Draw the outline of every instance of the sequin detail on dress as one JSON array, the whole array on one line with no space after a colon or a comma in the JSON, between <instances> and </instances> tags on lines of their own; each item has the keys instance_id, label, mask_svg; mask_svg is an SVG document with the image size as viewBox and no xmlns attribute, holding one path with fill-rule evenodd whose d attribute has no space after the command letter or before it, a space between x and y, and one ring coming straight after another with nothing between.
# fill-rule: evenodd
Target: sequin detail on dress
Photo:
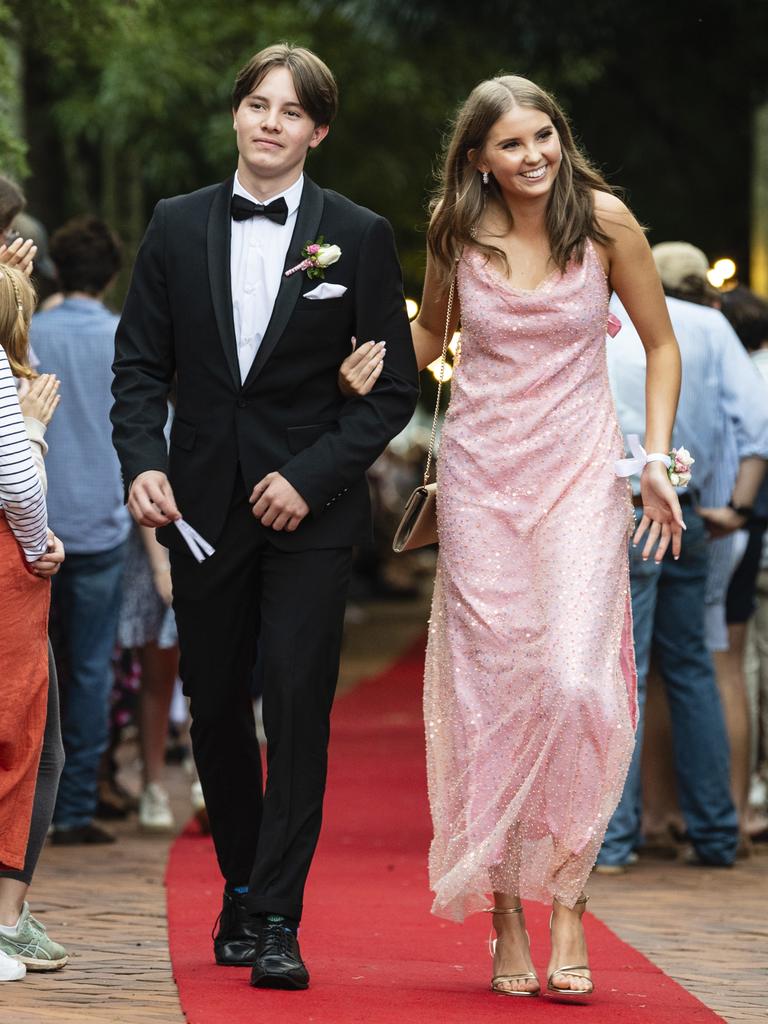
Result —
<instances>
[{"instance_id":1,"label":"sequin detail on dress","mask_svg":"<svg viewBox=\"0 0 768 1024\"><path fill-rule=\"evenodd\" d=\"M457 920L488 905L492 889L546 902L554 897L573 907L593 866L609 819L619 800L634 745L636 693L627 553L628 526L633 516L627 483L614 476L614 462L624 451L608 381L605 351L608 298L605 274L590 243L583 259L528 293L511 288L477 250L467 249L458 269L462 317L462 355L442 433L438 471L439 556L427 650L424 699L429 787L434 834L430 855L430 884L435 893L434 913Z\"/></svg>"}]
</instances>

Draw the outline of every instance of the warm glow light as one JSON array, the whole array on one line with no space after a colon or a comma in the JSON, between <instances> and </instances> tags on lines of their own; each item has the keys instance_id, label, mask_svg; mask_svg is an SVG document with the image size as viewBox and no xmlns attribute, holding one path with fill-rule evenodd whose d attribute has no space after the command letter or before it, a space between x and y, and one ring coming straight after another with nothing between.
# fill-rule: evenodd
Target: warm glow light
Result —
<instances>
[{"instance_id":1,"label":"warm glow light","mask_svg":"<svg viewBox=\"0 0 768 1024\"><path fill-rule=\"evenodd\" d=\"M441 376L440 371L442 360L438 359L429 364L427 368L432 374L435 380L439 381ZM442 377L442 383L447 383L451 378L453 374L453 368L449 363L445 363L443 368Z\"/></svg>"},{"instance_id":2,"label":"warm glow light","mask_svg":"<svg viewBox=\"0 0 768 1024\"><path fill-rule=\"evenodd\" d=\"M461 333L458 331L453 334L451 341L449 342L448 349L452 355L455 355L460 345Z\"/></svg>"},{"instance_id":3,"label":"warm glow light","mask_svg":"<svg viewBox=\"0 0 768 1024\"><path fill-rule=\"evenodd\" d=\"M711 285L716 288L720 288L723 284L725 279L721 272L715 268L713 268L707 271L707 279L710 284Z\"/></svg>"},{"instance_id":4,"label":"warm glow light","mask_svg":"<svg viewBox=\"0 0 768 1024\"><path fill-rule=\"evenodd\" d=\"M407 298L405 301L407 314L410 321L414 320L418 314L419 310L419 305L414 299Z\"/></svg>"},{"instance_id":5,"label":"warm glow light","mask_svg":"<svg viewBox=\"0 0 768 1024\"><path fill-rule=\"evenodd\" d=\"M714 264L712 269L722 277L723 281L731 279L735 276L737 268L735 262L729 258L723 258L717 260Z\"/></svg>"}]
</instances>

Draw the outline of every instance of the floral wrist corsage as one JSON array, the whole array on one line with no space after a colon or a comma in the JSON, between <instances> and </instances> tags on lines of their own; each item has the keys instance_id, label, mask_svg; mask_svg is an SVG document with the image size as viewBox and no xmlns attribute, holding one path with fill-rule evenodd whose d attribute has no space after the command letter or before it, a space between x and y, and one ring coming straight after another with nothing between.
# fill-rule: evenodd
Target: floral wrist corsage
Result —
<instances>
[{"instance_id":1,"label":"floral wrist corsage","mask_svg":"<svg viewBox=\"0 0 768 1024\"><path fill-rule=\"evenodd\" d=\"M324 270L338 261L341 256L342 252L338 245L330 244L324 242L323 236L320 236L315 243L308 242L302 250L302 262L284 272L286 277L301 271L306 271L309 278L314 279L324 279Z\"/></svg>"},{"instance_id":2,"label":"floral wrist corsage","mask_svg":"<svg viewBox=\"0 0 768 1024\"><path fill-rule=\"evenodd\" d=\"M620 477L626 477L641 473L643 469L649 462L660 461L665 464L670 482L674 487L686 487L692 478L691 467L695 461L686 448L672 449L668 454L660 453L647 453L639 441L638 435L628 435L627 442L633 457L619 460L615 463L615 474Z\"/></svg>"}]
</instances>

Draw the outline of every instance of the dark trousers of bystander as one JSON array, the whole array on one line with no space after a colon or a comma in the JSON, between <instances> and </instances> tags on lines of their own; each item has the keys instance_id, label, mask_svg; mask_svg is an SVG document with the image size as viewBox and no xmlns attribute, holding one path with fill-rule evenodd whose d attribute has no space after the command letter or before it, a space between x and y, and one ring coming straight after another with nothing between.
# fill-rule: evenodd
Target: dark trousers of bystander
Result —
<instances>
[{"instance_id":1,"label":"dark trousers of bystander","mask_svg":"<svg viewBox=\"0 0 768 1024\"><path fill-rule=\"evenodd\" d=\"M641 560L642 545L630 551L630 575L637 670L639 711L637 742L621 801L609 824L598 861L601 865L625 865L631 853L642 844L641 827L642 798L641 785L641 764L644 704L651 653L655 655L665 686L672 726L675 770L680 805L691 842L699 858L707 864L728 865L734 862L738 841L738 822L730 790L729 745L711 656L706 647L704 629L704 598L708 561L707 537L703 521L689 505L683 509L687 528L678 562L667 555L661 564Z\"/></svg>"}]
</instances>

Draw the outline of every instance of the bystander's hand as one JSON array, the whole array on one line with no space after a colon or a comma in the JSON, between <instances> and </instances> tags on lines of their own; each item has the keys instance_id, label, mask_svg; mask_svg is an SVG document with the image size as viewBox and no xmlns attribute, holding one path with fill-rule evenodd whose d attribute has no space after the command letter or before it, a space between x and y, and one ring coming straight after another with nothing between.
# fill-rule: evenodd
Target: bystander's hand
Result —
<instances>
[{"instance_id":1,"label":"bystander's hand","mask_svg":"<svg viewBox=\"0 0 768 1024\"><path fill-rule=\"evenodd\" d=\"M724 507L698 508L697 512L704 521L707 531L713 539L723 538L745 527L748 521L746 517L741 515L728 505Z\"/></svg>"},{"instance_id":2,"label":"bystander's hand","mask_svg":"<svg viewBox=\"0 0 768 1024\"><path fill-rule=\"evenodd\" d=\"M59 390L60 382L54 374L43 374L30 381L29 386L23 396L20 397L20 403L23 415L33 418L47 427L51 420L60 400Z\"/></svg>"},{"instance_id":3,"label":"bystander's hand","mask_svg":"<svg viewBox=\"0 0 768 1024\"><path fill-rule=\"evenodd\" d=\"M0 244L0 264L18 268L29 277L33 270L33 262L37 252L37 247L32 239L25 240L19 237L9 244Z\"/></svg>"},{"instance_id":4,"label":"bystander's hand","mask_svg":"<svg viewBox=\"0 0 768 1024\"><path fill-rule=\"evenodd\" d=\"M35 574L44 578L50 577L56 574L59 570L65 558L65 554L63 545L60 539L59 540L49 528L48 533L48 548L46 553L39 559L30 565L30 570Z\"/></svg>"},{"instance_id":5,"label":"bystander's hand","mask_svg":"<svg viewBox=\"0 0 768 1024\"><path fill-rule=\"evenodd\" d=\"M277 531L293 532L309 512L309 507L297 490L283 477L277 471L266 475L254 488L249 500L252 506L253 515L265 526Z\"/></svg>"},{"instance_id":6,"label":"bystander's hand","mask_svg":"<svg viewBox=\"0 0 768 1024\"><path fill-rule=\"evenodd\" d=\"M338 386L344 397L354 397L366 395L371 391L379 377L383 368L386 351L386 341L377 342L369 341L356 348L356 339L352 338L354 352L341 363L338 376Z\"/></svg>"},{"instance_id":7,"label":"bystander's hand","mask_svg":"<svg viewBox=\"0 0 768 1024\"><path fill-rule=\"evenodd\" d=\"M153 469L140 474L132 481L129 492L128 508L135 521L141 525L151 527L162 527L182 517L176 505L172 489L165 473Z\"/></svg>"}]
</instances>

